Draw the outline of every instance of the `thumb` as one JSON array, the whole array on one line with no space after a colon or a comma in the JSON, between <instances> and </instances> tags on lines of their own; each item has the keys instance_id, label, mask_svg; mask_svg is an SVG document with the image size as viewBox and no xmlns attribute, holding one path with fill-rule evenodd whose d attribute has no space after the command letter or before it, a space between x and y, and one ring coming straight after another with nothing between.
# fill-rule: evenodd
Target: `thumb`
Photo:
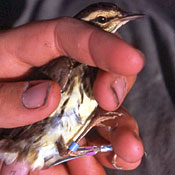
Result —
<instances>
[{"instance_id":1,"label":"thumb","mask_svg":"<svg viewBox=\"0 0 175 175\"><path fill-rule=\"evenodd\" d=\"M1 110L0 111L0 128L6 128L17 127L34 123L47 117L51 114L58 105L60 98L60 88L56 82L50 81L30 81L28 82L1 82L0 85L0 106Z\"/></svg>"}]
</instances>

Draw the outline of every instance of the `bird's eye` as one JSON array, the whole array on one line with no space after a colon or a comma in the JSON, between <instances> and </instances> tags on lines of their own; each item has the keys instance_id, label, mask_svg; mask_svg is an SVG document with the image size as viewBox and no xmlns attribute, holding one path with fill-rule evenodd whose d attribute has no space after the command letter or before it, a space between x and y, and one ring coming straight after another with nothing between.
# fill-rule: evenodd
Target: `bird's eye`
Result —
<instances>
[{"instance_id":1,"label":"bird's eye","mask_svg":"<svg viewBox=\"0 0 175 175\"><path fill-rule=\"evenodd\" d=\"M98 16L97 19L97 20L99 23L103 23L107 22L107 18L106 18L102 16Z\"/></svg>"}]
</instances>

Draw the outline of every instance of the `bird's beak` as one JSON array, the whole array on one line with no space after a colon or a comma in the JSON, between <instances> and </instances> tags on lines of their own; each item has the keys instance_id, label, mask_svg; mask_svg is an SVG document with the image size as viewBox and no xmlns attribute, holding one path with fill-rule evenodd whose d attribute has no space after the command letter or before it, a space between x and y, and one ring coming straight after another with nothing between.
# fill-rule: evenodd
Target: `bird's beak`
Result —
<instances>
[{"instance_id":1,"label":"bird's beak","mask_svg":"<svg viewBox=\"0 0 175 175\"><path fill-rule=\"evenodd\" d=\"M113 33L115 33L119 28L125 24L130 21L135 20L144 16L145 15L139 14L126 14L126 15L119 18L117 17L112 20L111 19L111 23L115 25L115 28L114 26L110 32Z\"/></svg>"},{"instance_id":2,"label":"bird's beak","mask_svg":"<svg viewBox=\"0 0 175 175\"><path fill-rule=\"evenodd\" d=\"M138 19L139 18L141 18L145 16L142 14L127 14L127 15L118 19L119 21L123 22L127 22Z\"/></svg>"}]
</instances>

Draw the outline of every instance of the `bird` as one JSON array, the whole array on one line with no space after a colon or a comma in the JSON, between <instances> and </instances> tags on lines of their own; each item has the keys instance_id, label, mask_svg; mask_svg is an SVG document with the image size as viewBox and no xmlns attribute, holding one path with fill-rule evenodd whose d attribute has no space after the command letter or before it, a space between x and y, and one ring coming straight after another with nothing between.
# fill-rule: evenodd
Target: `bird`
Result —
<instances>
[{"instance_id":1,"label":"bird","mask_svg":"<svg viewBox=\"0 0 175 175\"><path fill-rule=\"evenodd\" d=\"M31 170L47 168L51 166L59 163L67 157L75 156L79 141L90 131L92 127L99 125L104 121L118 117L121 113L116 111L111 112L102 110L99 106L93 95L92 90L93 85L98 69L78 62L72 58L62 57L63 58L55 59L46 65L38 68L34 71L37 75L43 74L46 79L51 79L57 82L61 88L61 99L59 105L53 113L45 119L30 125L9 129L0 128L0 159L8 165L16 161L26 161ZM123 25L132 20L142 17L143 15L127 13L116 5L112 3L102 2L104 3L99 3L91 4L73 17L79 20L84 21L91 25L95 26L107 32L114 33ZM80 155L84 153L81 151Z\"/></svg>"}]
</instances>

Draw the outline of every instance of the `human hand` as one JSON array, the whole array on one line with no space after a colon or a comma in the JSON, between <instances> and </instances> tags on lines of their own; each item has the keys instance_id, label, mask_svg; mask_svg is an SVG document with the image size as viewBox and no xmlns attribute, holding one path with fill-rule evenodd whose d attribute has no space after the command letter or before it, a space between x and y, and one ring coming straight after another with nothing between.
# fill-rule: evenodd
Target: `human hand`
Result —
<instances>
[{"instance_id":1,"label":"human hand","mask_svg":"<svg viewBox=\"0 0 175 175\"><path fill-rule=\"evenodd\" d=\"M8 128L21 126L33 123L43 119L53 112L60 100L60 88L55 82L49 81L14 82L16 80L26 75L33 66L40 66L48 62L53 58L65 55L74 58L78 61L92 66L96 66L101 69L94 84L94 95L100 106L106 110L114 110L118 108L135 81L137 73L142 69L144 61L140 53L135 49L119 38L80 21L70 18L60 18L60 19L29 24L0 34L0 49L1 53L0 60L1 62L0 77L2 81L0 84L0 104L1 108L0 113L0 128ZM139 164L144 151L141 141L138 137L138 128L134 119L128 113L126 122L124 117L117 119L118 127L110 133L106 133L103 129L97 129L104 140L100 138L97 144L108 140L114 147L114 151L118 156L116 164L124 169L131 169L136 168ZM93 157L84 157L67 163L69 171L74 174L85 172L92 174L89 169L93 170L93 174L104 174L104 170L101 164ZM19 163L6 166L2 166L1 171L3 175L8 174L17 169L17 174L28 174L28 170L27 166ZM64 174L68 172L67 168L63 164L44 171L40 171L40 174L47 174L51 175L57 172ZM107 154L99 154L97 157L104 166L113 167L107 160ZM80 167L77 173L77 167L80 163L86 165ZM123 144L128 138L127 149ZM114 92L110 90L112 85ZM89 142L94 144L94 141ZM23 169L20 168L22 165Z\"/></svg>"}]
</instances>

